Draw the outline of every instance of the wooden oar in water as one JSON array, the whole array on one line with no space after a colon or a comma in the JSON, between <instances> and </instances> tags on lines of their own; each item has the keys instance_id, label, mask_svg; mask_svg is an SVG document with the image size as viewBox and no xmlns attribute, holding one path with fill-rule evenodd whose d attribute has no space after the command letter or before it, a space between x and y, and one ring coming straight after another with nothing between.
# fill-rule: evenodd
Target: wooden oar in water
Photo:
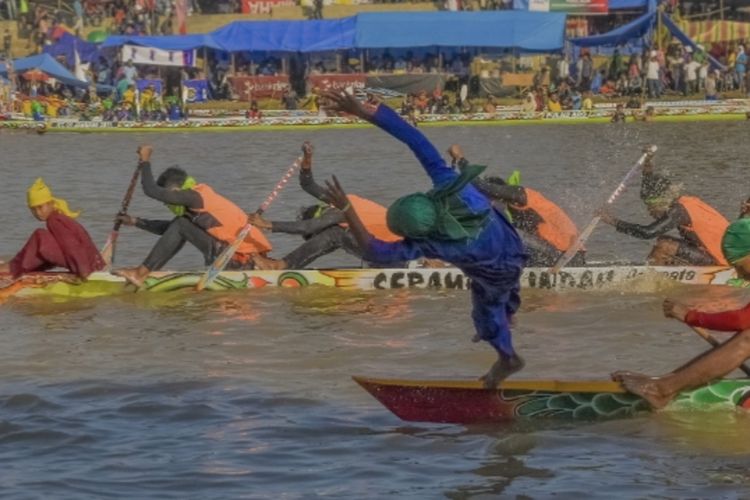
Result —
<instances>
[{"instance_id":1,"label":"wooden oar in water","mask_svg":"<svg viewBox=\"0 0 750 500\"><path fill-rule=\"evenodd\" d=\"M571 245L550 270L551 273L556 273L566 266L588 239L599 222L601 217L597 214L580 234L577 240ZM605 205L611 205L625 190L628 182L640 171L648 156L656 152L657 146L651 145L644 153L626 175L606 202Z\"/></svg>"},{"instance_id":2,"label":"wooden oar in water","mask_svg":"<svg viewBox=\"0 0 750 500\"><path fill-rule=\"evenodd\" d=\"M703 328L694 326L690 326L691 329L705 340L715 348L716 348L722 345L716 338ZM744 373L750 376L750 367L746 363L742 363L739 367Z\"/></svg>"},{"instance_id":3,"label":"wooden oar in water","mask_svg":"<svg viewBox=\"0 0 750 500\"><path fill-rule=\"evenodd\" d=\"M108 269L114 261L115 249L116 242L118 238L120 228L122 224L119 220L114 223L113 229L100 253ZM141 164L140 161L134 172L127 190L122 202L120 210L117 215L126 215L131 200L141 171Z\"/></svg>"},{"instance_id":4,"label":"wooden oar in water","mask_svg":"<svg viewBox=\"0 0 750 500\"><path fill-rule=\"evenodd\" d=\"M232 244L225 249L215 260L196 285L196 290L201 291L210 285L219 275L223 271L251 230L253 226L248 223L242 229ZM256 212L259 215L265 212L294 174L302 162L301 156L292 164L282 178Z\"/></svg>"}]
</instances>

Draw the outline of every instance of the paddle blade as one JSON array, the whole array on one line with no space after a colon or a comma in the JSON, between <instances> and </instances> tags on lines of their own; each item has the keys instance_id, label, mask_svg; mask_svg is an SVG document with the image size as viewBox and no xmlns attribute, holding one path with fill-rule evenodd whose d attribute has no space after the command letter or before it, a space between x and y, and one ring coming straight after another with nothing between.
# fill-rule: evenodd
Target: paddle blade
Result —
<instances>
[{"instance_id":1,"label":"paddle blade","mask_svg":"<svg viewBox=\"0 0 750 500\"><path fill-rule=\"evenodd\" d=\"M116 241L119 233L114 230L109 236L104 246L100 252L101 256L105 263L107 269L109 269L114 261L114 254Z\"/></svg>"},{"instance_id":2,"label":"paddle blade","mask_svg":"<svg viewBox=\"0 0 750 500\"><path fill-rule=\"evenodd\" d=\"M240 245L245 239L253 226L248 224L241 231L233 243L220 254L199 281L196 285L196 290L201 291L210 285L218 276L232 259Z\"/></svg>"}]
</instances>

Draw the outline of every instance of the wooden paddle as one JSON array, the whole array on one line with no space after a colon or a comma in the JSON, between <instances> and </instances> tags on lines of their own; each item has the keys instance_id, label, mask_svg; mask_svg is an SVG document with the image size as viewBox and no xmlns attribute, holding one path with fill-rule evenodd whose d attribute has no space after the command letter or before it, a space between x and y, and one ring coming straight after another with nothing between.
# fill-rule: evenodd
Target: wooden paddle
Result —
<instances>
[{"instance_id":1,"label":"wooden paddle","mask_svg":"<svg viewBox=\"0 0 750 500\"><path fill-rule=\"evenodd\" d=\"M709 343L715 348L723 345L716 338L703 328L694 326L689 326L693 331L699 335ZM746 374L750 377L750 367L744 363L738 367Z\"/></svg>"},{"instance_id":2,"label":"wooden paddle","mask_svg":"<svg viewBox=\"0 0 750 500\"><path fill-rule=\"evenodd\" d=\"M199 281L196 286L196 291L201 291L211 284L225 268L249 233L252 229L252 225L248 223L242 229L232 244L227 247L216 259ZM292 164L282 178L256 212L259 215L265 212L294 174L302 162L301 156Z\"/></svg>"},{"instance_id":3,"label":"wooden paddle","mask_svg":"<svg viewBox=\"0 0 750 500\"><path fill-rule=\"evenodd\" d=\"M549 271L555 273L559 272L576 254L585 243L602 218L597 214L580 234L577 240L572 244ZM654 153L658 148L654 145L648 147L647 151L643 154L635 165L630 170L606 202L604 206L611 205L624 191L628 182L640 171L648 156Z\"/></svg>"},{"instance_id":4,"label":"wooden paddle","mask_svg":"<svg viewBox=\"0 0 750 500\"><path fill-rule=\"evenodd\" d=\"M113 229L100 253L108 269L114 261L115 246L122 223L119 220L114 223ZM127 190L122 202L120 210L117 215L126 215L129 205L134 193L135 189L141 170L140 161L134 172Z\"/></svg>"}]
</instances>

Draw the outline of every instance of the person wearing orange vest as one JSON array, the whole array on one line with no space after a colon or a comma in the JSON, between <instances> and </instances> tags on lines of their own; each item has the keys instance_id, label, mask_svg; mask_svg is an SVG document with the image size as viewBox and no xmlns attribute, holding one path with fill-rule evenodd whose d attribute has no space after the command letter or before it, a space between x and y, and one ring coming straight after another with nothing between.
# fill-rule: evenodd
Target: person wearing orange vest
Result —
<instances>
[{"instance_id":1,"label":"person wearing orange vest","mask_svg":"<svg viewBox=\"0 0 750 500\"><path fill-rule=\"evenodd\" d=\"M648 225L641 225L620 220L605 212L600 213L601 221L611 225L619 232L642 239L657 239L646 261L652 265L694 265L699 266L728 265L721 249L721 240L729 224L728 220L715 209L696 196L680 195L678 189L667 177L653 173L653 158L649 156L644 166L640 195L654 221ZM676 229L681 237L670 236L666 233Z\"/></svg>"},{"instance_id":2,"label":"person wearing orange vest","mask_svg":"<svg viewBox=\"0 0 750 500\"><path fill-rule=\"evenodd\" d=\"M176 217L171 220L148 220L121 214L117 219L125 225L131 225L161 236L156 244L141 265L135 268L121 269L115 273L125 278L134 285L140 287L149 273L160 269L179 252L187 241L203 254L206 265L210 265L228 245L232 244L247 222L247 215L242 209L207 185L198 183L182 169L175 166L167 168L155 182L151 168L150 159L153 150L152 146L141 146L138 151L144 193L149 197L166 204ZM252 267L254 257L268 253L273 248L262 232L254 227L239 247L232 260L227 267L233 269Z\"/></svg>"},{"instance_id":3,"label":"person wearing orange vest","mask_svg":"<svg viewBox=\"0 0 750 500\"><path fill-rule=\"evenodd\" d=\"M302 269L313 261L338 249L342 249L351 255L362 259L362 252L348 229L343 212L331 206L326 189L315 182L312 172L312 163L313 147L308 141L302 145L303 157L299 177L300 185L304 191L319 200L321 204L303 208L298 221L269 221L258 215L251 214L248 219L258 227L278 233L299 234L307 241L280 260L261 257L256 258L256 266L261 269ZM349 202L358 212L371 233L383 240L392 242L402 240L388 229L386 221L386 208L368 199L355 195L348 195ZM401 266L404 263L389 263L388 267Z\"/></svg>"},{"instance_id":4,"label":"person wearing orange vest","mask_svg":"<svg viewBox=\"0 0 750 500\"><path fill-rule=\"evenodd\" d=\"M496 203L504 205L512 223L521 236L529 255L528 266L552 266L578 238L578 229L566 213L557 205L535 190L524 186L510 184L499 177L477 177L472 184L483 194ZM449 148L448 153L452 160L452 166L464 169L469 163L459 145L455 144ZM573 267L585 265L585 250L577 252L569 265Z\"/></svg>"}]
</instances>

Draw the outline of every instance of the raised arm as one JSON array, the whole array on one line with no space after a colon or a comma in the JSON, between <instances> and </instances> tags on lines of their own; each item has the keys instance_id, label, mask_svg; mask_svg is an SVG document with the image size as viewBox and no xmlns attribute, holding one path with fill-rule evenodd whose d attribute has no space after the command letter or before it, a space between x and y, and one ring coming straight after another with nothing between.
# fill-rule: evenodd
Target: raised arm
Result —
<instances>
[{"instance_id":1,"label":"raised arm","mask_svg":"<svg viewBox=\"0 0 750 500\"><path fill-rule=\"evenodd\" d=\"M327 109L339 112L349 113L374 124L408 146L415 155L436 186L450 181L458 175L455 171L448 167L438 151L422 133L402 119L398 114L383 104L375 107L360 103L355 97L345 92L327 92L325 97L331 105Z\"/></svg>"}]
</instances>

